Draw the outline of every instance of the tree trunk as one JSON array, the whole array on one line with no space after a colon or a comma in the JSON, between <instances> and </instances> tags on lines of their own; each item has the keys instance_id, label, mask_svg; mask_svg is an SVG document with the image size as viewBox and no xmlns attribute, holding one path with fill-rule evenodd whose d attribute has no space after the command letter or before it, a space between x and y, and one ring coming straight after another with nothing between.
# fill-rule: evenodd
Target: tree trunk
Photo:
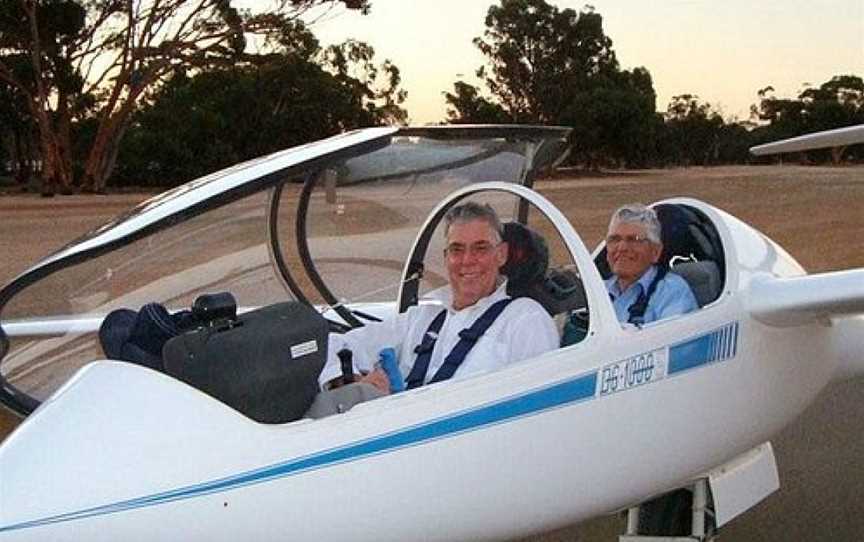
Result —
<instances>
[{"instance_id":1,"label":"tree trunk","mask_svg":"<svg viewBox=\"0 0 864 542\"><path fill-rule=\"evenodd\" d=\"M62 168L62 159L56 135L48 107L50 90L47 86L46 76L47 72L43 70L41 59L42 52L39 45L42 43L39 34L36 16L37 2L22 2L21 4L27 16L33 45L30 55L35 76L36 90L34 95L22 87L25 93L29 95L29 106L39 128L42 164L42 196L52 197L58 186L65 190L71 185L70 172Z\"/></svg>"},{"instance_id":2,"label":"tree trunk","mask_svg":"<svg viewBox=\"0 0 864 542\"><path fill-rule=\"evenodd\" d=\"M81 183L83 191L93 193L104 193L107 179L106 170L106 156L109 151L109 141L113 137L114 129L112 120L101 124L97 130L97 134L89 153L85 167L84 176Z\"/></svg>"},{"instance_id":3,"label":"tree trunk","mask_svg":"<svg viewBox=\"0 0 864 542\"><path fill-rule=\"evenodd\" d=\"M104 190L108 179L115 168L120 148L120 144L131 120L131 115L127 115L121 120L120 124L116 129L113 137L109 140L106 152L106 157L104 161L104 167L100 184Z\"/></svg>"},{"instance_id":4,"label":"tree trunk","mask_svg":"<svg viewBox=\"0 0 864 542\"><path fill-rule=\"evenodd\" d=\"M13 133L14 156L13 161L14 175L16 183L24 187L29 183L32 171L32 153L30 144L25 150L25 143L24 139L26 136L21 128L16 128Z\"/></svg>"},{"instance_id":5,"label":"tree trunk","mask_svg":"<svg viewBox=\"0 0 864 542\"><path fill-rule=\"evenodd\" d=\"M62 194L72 194L74 176L71 152L71 122L66 93L61 92L58 98L58 106L56 114L56 128L55 126L57 153L57 164L58 170L62 172L62 182L60 189Z\"/></svg>"},{"instance_id":6,"label":"tree trunk","mask_svg":"<svg viewBox=\"0 0 864 542\"><path fill-rule=\"evenodd\" d=\"M43 183L47 183L48 190L43 190L43 194L53 196L55 192L59 190L63 194L68 194L71 190L71 171L65 168L61 147L57 139L53 135L49 133L46 142L43 137L42 145L43 173L42 172Z\"/></svg>"},{"instance_id":7,"label":"tree trunk","mask_svg":"<svg viewBox=\"0 0 864 542\"><path fill-rule=\"evenodd\" d=\"M131 119L133 109L138 93L128 96L117 112L104 116L98 128L96 137L87 159L82 186L85 191L104 194L108 179L113 171L119 150L120 141L126 130Z\"/></svg>"},{"instance_id":8,"label":"tree trunk","mask_svg":"<svg viewBox=\"0 0 864 542\"><path fill-rule=\"evenodd\" d=\"M63 193L67 193L71 188L71 163L64 164L63 153L61 146L60 138L49 114L41 105L39 101L33 100L29 105L38 128L39 136L39 143L42 163L41 172L42 187L41 192L44 197L52 197L58 189Z\"/></svg>"},{"instance_id":9,"label":"tree trunk","mask_svg":"<svg viewBox=\"0 0 864 542\"><path fill-rule=\"evenodd\" d=\"M45 127L41 119L39 122L41 156L42 160L40 171L41 183L41 195L44 197L53 197L56 189L55 185L56 177L54 172L56 168L56 155L51 135L47 127Z\"/></svg>"}]
</instances>

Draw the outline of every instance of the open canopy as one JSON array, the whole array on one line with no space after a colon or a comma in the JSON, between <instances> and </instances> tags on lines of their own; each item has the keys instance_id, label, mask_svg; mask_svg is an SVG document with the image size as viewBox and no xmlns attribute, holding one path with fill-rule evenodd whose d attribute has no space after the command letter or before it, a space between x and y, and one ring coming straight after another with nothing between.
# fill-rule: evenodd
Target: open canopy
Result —
<instances>
[{"instance_id":1,"label":"open canopy","mask_svg":"<svg viewBox=\"0 0 864 542\"><path fill-rule=\"evenodd\" d=\"M193 181L155 197L70 244L29 269L0 292L0 400L21 414L28 414L84 364L104 357L96 334L104 316L117 308L140 308L144 303L159 302L172 310L187 308L200 293L232 291L242 309L293 299L331 308L327 316L350 325L361 325L356 313L349 311L342 302L394 302L400 287L402 270L413 241L425 218L447 194L476 182L496 181L531 186L538 171L555 163L567 148L567 128L515 126L439 126L418 128L375 128L356 131L249 161ZM433 266L427 274L431 287L442 283ZM511 218L524 218L525 207L513 206Z\"/></svg>"}]
</instances>

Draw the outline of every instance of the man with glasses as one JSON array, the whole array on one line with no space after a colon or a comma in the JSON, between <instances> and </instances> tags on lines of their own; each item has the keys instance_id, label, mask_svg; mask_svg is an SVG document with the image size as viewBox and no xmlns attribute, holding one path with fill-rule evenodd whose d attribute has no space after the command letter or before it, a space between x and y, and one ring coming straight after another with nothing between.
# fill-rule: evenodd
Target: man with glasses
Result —
<instances>
[{"instance_id":1,"label":"man with glasses","mask_svg":"<svg viewBox=\"0 0 864 542\"><path fill-rule=\"evenodd\" d=\"M666 273L666 268L656 265L663 250L661 239L661 226L655 211L639 203L622 206L614 212L610 221L606 242L606 258L613 274L605 283L619 321L639 325L689 312L698 308L697 301L687 282L681 277L673 273Z\"/></svg>"},{"instance_id":2,"label":"man with glasses","mask_svg":"<svg viewBox=\"0 0 864 542\"><path fill-rule=\"evenodd\" d=\"M384 393L390 393L390 384L382 369L375 367L381 349L389 347L395 350L405 386L411 388L452 378L459 378L499 369L516 362L534 357L559 346L559 337L554 321L540 304L529 298L510 299L506 292L506 281L499 271L507 260L508 247L502 238L502 226L494 210L488 205L469 202L452 208L444 217L446 242L445 257L449 285L430 293L439 304L420 304L381 323L372 323L342 335L331 334L327 362L319 380L325 388L342 374L336 354L345 347L352 351L354 371L360 381L371 384Z\"/></svg>"}]
</instances>

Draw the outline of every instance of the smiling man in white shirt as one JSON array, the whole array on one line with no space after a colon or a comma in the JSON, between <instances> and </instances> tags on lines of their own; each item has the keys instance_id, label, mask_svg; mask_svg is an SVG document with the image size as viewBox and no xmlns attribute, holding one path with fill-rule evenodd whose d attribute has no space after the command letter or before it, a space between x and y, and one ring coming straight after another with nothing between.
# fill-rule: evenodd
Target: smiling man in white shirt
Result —
<instances>
[{"instance_id":1,"label":"smiling man in white shirt","mask_svg":"<svg viewBox=\"0 0 864 542\"><path fill-rule=\"evenodd\" d=\"M507 260L508 246L503 240L501 223L491 206L469 202L450 209L445 218L446 249L445 255L449 284L431 293L429 297L440 302L416 306L383 322L369 324L342 335L330 334L327 363L319 379L323 386L340 376L341 370L336 353L345 348L352 350L355 371L363 382L369 383L385 393L389 393L389 382L383 371L374 367L381 349L389 347L396 351L399 367L408 388L454 378L459 378L499 369L558 347L559 337L554 321L540 304L529 298L510 299L506 292L506 281L499 271Z\"/></svg>"}]
</instances>

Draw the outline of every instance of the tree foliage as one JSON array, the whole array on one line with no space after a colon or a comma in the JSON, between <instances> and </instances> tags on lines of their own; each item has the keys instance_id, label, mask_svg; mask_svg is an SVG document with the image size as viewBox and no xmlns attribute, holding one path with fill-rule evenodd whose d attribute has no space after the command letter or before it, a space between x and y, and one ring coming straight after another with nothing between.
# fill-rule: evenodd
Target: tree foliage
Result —
<instances>
[{"instance_id":1,"label":"tree foliage","mask_svg":"<svg viewBox=\"0 0 864 542\"><path fill-rule=\"evenodd\" d=\"M573 126L573 157L591 169L602 165L631 166L644 166L650 163L652 152L649 144L656 136L657 121L655 113L656 98L650 74L645 68L637 68L632 71L621 71L610 73L607 77L599 78L592 87L574 92L567 107L559 118L558 123Z\"/></svg>"},{"instance_id":2,"label":"tree foliage","mask_svg":"<svg viewBox=\"0 0 864 542\"><path fill-rule=\"evenodd\" d=\"M0 172L8 166L19 184L23 184L28 182L36 164L35 144L38 140L26 99L17 89L0 81L0 158L3 162L4 167L0 168Z\"/></svg>"},{"instance_id":3,"label":"tree foliage","mask_svg":"<svg viewBox=\"0 0 864 542\"><path fill-rule=\"evenodd\" d=\"M122 181L173 184L233 162L359 126L405 122L399 69L388 61L377 62L371 46L352 40L324 49L298 18L315 7L368 11L369 0L278 0L239 10L228 0L0 0L0 155L12 160L21 183L39 164L48 191L72 189L74 183L87 190L102 191L113 170ZM820 85L806 87L795 97L779 97L770 85L758 91L749 123L724 120L718 109L683 91L659 114L651 74L646 68L621 69L601 15L588 5L580 11L558 8L542 0L500 0L487 11L485 32L473 42L484 55L485 64L477 70L480 87L458 80L445 95L448 123L538 123L567 125L573 128L571 160L588 168L712 164L750 161L748 146L819 130L864 123L864 80L855 74L838 75ZM802 154L810 161L864 159L864 148L858 147Z\"/></svg>"},{"instance_id":4,"label":"tree foliage","mask_svg":"<svg viewBox=\"0 0 864 542\"><path fill-rule=\"evenodd\" d=\"M485 80L487 87L515 122L549 122L559 117L570 102L572 93L590 90L597 81L615 74L618 68L611 41L602 31L602 16L588 8L580 14L571 9L560 10L542 0L502 0L500 6L493 5L489 9L485 21L486 29L482 37L475 38L474 43L487 59L488 65L478 69L477 75Z\"/></svg>"},{"instance_id":5,"label":"tree foliage","mask_svg":"<svg viewBox=\"0 0 864 542\"><path fill-rule=\"evenodd\" d=\"M483 97L478 88L463 81L457 81L454 85L454 93L444 92L445 101L448 105L447 112L448 122L455 124L490 124L509 123L510 115L499 105Z\"/></svg>"},{"instance_id":6,"label":"tree foliage","mask_svg":"<svg viewBox=\"0 0 864 542\"><path fill-rule=\"evenodd\" d=\"M570 9L561 10L542 0L503 0L489 8L485 21L486 29L482 37L475 38L474 43L487 59L487 64L478 69L477 75L482 78L491 96L491 100L481 95L478 88L459 82L454 87L457 92L444 94L450 108L447 119L451 122L483 122L490 118L522 123L563 124L573 126L573 157L591 167L607 164L642 165L648 163L651 153L647 146L656 128L655 107L656 96L648 69L621 70L612 46L612 40L604 33L602 16L588 5L580 12Z\"/></svg>"},{"instance_id":7,"label":"tree foliage","mask_svg":"<svg viewBox=\"0 0 864 542\"><path fill-rule=\"evenodd\" d=\"M700 102L697 95L683 94L673 97L667 109L666 116L666 138L667 152L671 154L674 163L684 165L707 165L717 162L719 157L719 137L724 121L721 115L711 107L709 103Z\"/></svg>"},{"instance_id":8,"label":"tree foliage","mask_svg":"<svg viewBox=\"0 0 864 542\"><path fill-rule=\"evenodd\" d=\"M26 105L26 110L37 126L41 149L42 168L52 179L68 186L71 163L69 138L72 112L75 106L73 97L82 91L83 81L75 65L73 53L75 40L85 26L85 11L81 5L71 0L46 0L42 2L19 0L0 0L0 78Z\"/></svg>"},{"instance_id":9,"label":"tree foliage","mask_svg":"<svg viewBox=\"0 0 864 542\"><path fill-rule=\"evenodd\" d=\"M657 113L655 92L650 72L644 66L625 71L619 67L611 38L604 33L602 16L589 5L579 12L569 9L561 10L543 0L502 0L488 9L483 36L473 39L487 62L476 71L488 92L462 81L454 82L454 92L444 92L448 123L474 123L497 122L559 124L573 127L571 160L587 167L637 167L675 165L707 165L750 161L748 147L765 141L864 122L864 86L860 77L852 75L837 76L817 88L807 88L795 99L776 98L770 86L759 91L759 106L753 105L752 123L725 120L718 110L689 92L674 96L663 114Z\"/></svg>"},{"instance_id":10,"label":"tree foliage","mask_svg":"<svg viewBox=\"0 0 864 542\"><path fill-rule=\"evenodd\" d=\"M331 46L322 52L316 51L318 58L317 63L334 74L335 81L350 94L352 103L358 108L364 109L368 118L343 125L343 129L349 126L365 126L370 122L385 123L404 123L407 119L407 112L400 107L408 94L404 89L400 89L401 77L399 69L388 59L378 66L374 59L375 53L373 48L368 44L354 40L349 40L341 44Z\"/></svg>"},{"instance_id":11,"label":"tree foliage","mask_svg":"<svg viewBox=\"0 0 864 542\"><path fill-rule=\"evenodd\" d=\"M68 190L72 183L71 143L70 128L73 119L89 117L95 120L95 132L84 164L82 184L89 190L101 191L116 161L119 144L141 97L180 68L208 69L232 64L245 53L248 36L257 36L268 45L286 37L284 28L306 11L316 6L341 4L348 9L368 10L367 0L281 0L273 3L271 9L239 10L228 0L52 0L0 0L0 80L14 87L26 97L29 109L39 128L44 177L52 184ZM15 63L26 63L24 69L17 69Z\"/></svg>"},{"instance_id":12,"label":"tree foliage","mask_svg":"<svg viewBox=\"0 0 864 542\"><path fill-rule=\"evenodd\" d=\"M177 70L168 82L148 99L147 104L134 118L119 158L118 182L165 186L173 185L234 163L355 128L404 121L406 113L400 106L404 98L398 68L388 61L376 65L373 48L355 41L323 49L303 25L294 22L288 30L295 38L285 42L296 45L271 54L251 56L231 66L200 72Z\"/></svg>"}]
</instances>

